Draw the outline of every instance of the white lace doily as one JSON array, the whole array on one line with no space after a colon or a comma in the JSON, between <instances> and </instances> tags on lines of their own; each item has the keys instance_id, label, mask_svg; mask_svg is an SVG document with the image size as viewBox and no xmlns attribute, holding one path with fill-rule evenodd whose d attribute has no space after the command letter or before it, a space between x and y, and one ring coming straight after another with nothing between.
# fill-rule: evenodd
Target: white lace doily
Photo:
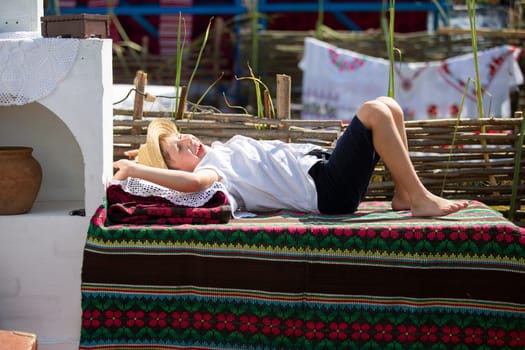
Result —
<instances>
[{"instance_id":1,"label":"white lace doily","mask_svg":"<svg viewBox=\"0 0 525 350\"><path fill-rule=\"evenodd\" d=\"M190 207L201 207L205 204L219 191L226 193L226 189L220 182L216 182L207 189L199 192L188 193L176 191L153 183L148 181L136 178L129 178L123 181L111 180L110 184L118 184L126 192L135 195L144 197L153 196L161 197L168 200L176 205L180 205Z\"/></svg>"},{"instance_id":2,"label":"white lace doily","mask_svg":"<svg viewBox=\"0 0 525 350\"><path fill-rule=\"evenodd\" d=\"M80 43L80 39L46 38L26 38L24 39L0 39L0 105L22 105L40 100L53 92L60 81L64 79L72 68L77 56Z\"/></svg>"}]
</instances>

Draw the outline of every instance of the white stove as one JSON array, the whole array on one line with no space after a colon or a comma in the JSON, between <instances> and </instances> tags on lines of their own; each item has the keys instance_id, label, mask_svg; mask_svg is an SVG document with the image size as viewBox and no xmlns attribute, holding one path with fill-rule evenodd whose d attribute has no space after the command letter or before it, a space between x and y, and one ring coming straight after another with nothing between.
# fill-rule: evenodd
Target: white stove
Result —
<instances>
[{"instance_id":1,"label":"white stove","mask_svg":"<svg viewBox=\"0 0 525 350\"><path fill-rule=\"evenodd\" d=\"M83 247L90 216L103 201L104 193L103 177L112 174L113 127L112 90L112 44L110 39L79 39L74 58L64 77L48 90L44 96L24 104L0 105L0 145L30 146L34 148L33 155L41 164L43 171L42 185L33 209L28 214L0 216L0 329L24 331L37 334L39 350L62 350L77 349L80 332L80 281ZM0 5L0 62L14 51L35 42L44 47L53 40L39 37L42 1L29 0L1 0ZM2 84L2 77L14 75L0 66L0 89L13 83ZM26 17L28 13L38 18L38 25ZM70 215L84 208L86 216ZM31 76L35 84L40 82L38 76ZM9 40L9 31L17 31ZM33 10L20 12L25 6Z\"/></svg>"}]
</instances>

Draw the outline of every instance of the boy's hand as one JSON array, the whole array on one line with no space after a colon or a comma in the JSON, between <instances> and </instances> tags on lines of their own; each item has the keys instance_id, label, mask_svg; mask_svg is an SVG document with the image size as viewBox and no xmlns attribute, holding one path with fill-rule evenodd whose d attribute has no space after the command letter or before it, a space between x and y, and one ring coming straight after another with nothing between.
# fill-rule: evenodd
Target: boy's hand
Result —
<instances>
[{"instance_id":1,"label":"boy's hand","mask_svg":"<svg viewBox=\"0 0 525 350\"><path fill-rule=\"evenodd\" d=\"M137 149L132 149L134 150L129 150L124 152L124 156L125 155L130 159L137 160L137 158L139 150Z\"/></svg>"},{"instance_id":2,"label":"boy's hand","mask_svg":"<svg viewBox=\"0 0 525 350\"><path fill-rule=\"evenodd\" d=\"M114 168L118 169L115 174L114 173L113 179L118 180L123 180L131 176L132 170L136 165L137 164L133 161L124 159L120 159L120 160L114 162L113 165Z\"/></svg>"}]
</instances>

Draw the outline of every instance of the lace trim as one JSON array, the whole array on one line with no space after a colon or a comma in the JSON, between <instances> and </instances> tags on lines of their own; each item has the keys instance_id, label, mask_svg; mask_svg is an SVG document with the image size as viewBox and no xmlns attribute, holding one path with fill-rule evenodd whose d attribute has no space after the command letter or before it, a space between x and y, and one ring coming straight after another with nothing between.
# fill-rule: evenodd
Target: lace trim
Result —
<instances>
[{"instance_id":1,"label":"lace trim","mask_svg":"<svg viewBox=\"0 0 525 350\"><path fill-rule=\"evenodd\" d=\"M222 183L216 182L211 186L208 189L198 192L189 193L176 191L156 184L142 179L134 178L129 178L123 181L111 180L111 184L119 184L124 191L134 195L145 197L152 196L161 197L168 200L176 205L191 207L202 207L219 191L226 193L226 189Z\"/></svg>"}]
</instances>

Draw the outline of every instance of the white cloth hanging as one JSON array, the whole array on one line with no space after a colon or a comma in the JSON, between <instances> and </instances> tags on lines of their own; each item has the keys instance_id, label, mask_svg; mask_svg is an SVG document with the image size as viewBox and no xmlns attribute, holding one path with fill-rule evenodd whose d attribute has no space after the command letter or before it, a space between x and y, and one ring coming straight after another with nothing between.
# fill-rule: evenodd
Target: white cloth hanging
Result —
<instances>
[{"instance_id":1,"label":"white cloth hanging","mask_svg":"<svg viewBox=\"0 0 525 350\"><path fill-rule=\"evenodd\" d=\"M304 55L299 65L303 72L302 119L334 119L349 120L354 116L358 108L364 101L387 94L389 70L389 64L387 60L361 54L331 45L313 38L306 38L305 42ZM397 62L394 69L395 97L404 110L406 119L422 119L456 117L460 107L464 89L470 77L469 89L465 97L461 117L477 117L477 105L474 90L475 68L473 54L466 54L441 61L406 63ZM483 94L484 116L509 117L511 112L510 93L523 83L523 76L517 61L522 49L509 45L505 45L478 52L478 64Z\"/></svg>"},{"instance_id":2,"label":"white cloth hanging","mask_svg":"<svg viewBox=\"0 0 525 350\"><path fill-rule=\"evenodd\" d=\"M302 114L302 119L338 119L348 121L354 116L361 103L365 101L387 93L388 86L383 79L388 77L388 61L383 59L360 54L331 45L313 38L306 38L303 57L299 65L303 71L302 98L303 109Z\"/></svg>"}]
</instances>

